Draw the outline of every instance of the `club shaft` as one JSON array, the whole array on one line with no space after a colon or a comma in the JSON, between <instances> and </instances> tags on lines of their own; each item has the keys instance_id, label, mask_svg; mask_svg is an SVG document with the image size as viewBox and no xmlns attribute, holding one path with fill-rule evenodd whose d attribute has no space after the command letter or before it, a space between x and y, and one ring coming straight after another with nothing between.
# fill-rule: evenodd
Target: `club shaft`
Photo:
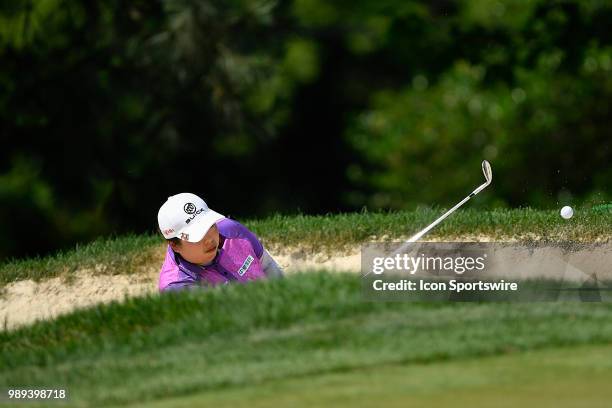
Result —
<instances>
[{"instance_id":1,"label":"club shaft","mask_svg":"<svg viewBox=\"0 0 612 408\"><path fill-rule=\"evenodd\" d=\"M410 238L410 239L405 242L412 243L417 241L428 232L442 221L460 207L471 198L483 189L489 184L485 183L480 186L471 193L466 197L445 213L424 229Z\"/></svg>"}]
</instances>

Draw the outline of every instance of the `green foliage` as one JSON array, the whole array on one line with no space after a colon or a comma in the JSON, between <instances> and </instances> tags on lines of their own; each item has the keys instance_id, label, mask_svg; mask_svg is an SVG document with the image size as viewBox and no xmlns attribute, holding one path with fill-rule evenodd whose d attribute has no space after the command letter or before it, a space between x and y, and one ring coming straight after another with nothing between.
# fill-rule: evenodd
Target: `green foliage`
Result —
<instances>
[{"instance_id":1,"label":"green foliage","mask_svg":"<svg viewBox=\"0 0 612 408\"><path fill-rule=\"evenodd\" d=\"M411 87L402 92L382 91L375 96L372 110L361 114L354 130L350 133L355 146L374 163L376 170L372 172L361 171L354 181L374 184L380 192L372 197L371 206L401 208L407 205L425 202L439 203L452 192L457 200L480 181L478 166L483 157L495 163L498 151L495 142L502 143L510 137L504 123L504 118L512 114L513 104L509 90L495 91L481 87L484 76L484 68L460 62L453 70L445 74L435 86L429 86L429 80L423 75L414 76ZM495 178L504 177L499 175L494 164Z\"/></svg>"},{"instance_id":2,"label":"green foliage","mask_svg":"<svg viewBox=\"0 0 612 408\"><path fill-rule=\"evenodd\" d=\"M612 64L612 40L608 27L612 12L609 2L529 0L440 2L392 0L323 1L319 0L178 0L121 2L116 0L0 1L0 136L11 142L0 153L0 177L9 187L2 188L0 257L36 255L104 235L155 230L155 211L168 195L182 191L197 192L223 213L244 217L300 211L319 213L375 209L411 209L421 204L448 206L472 186L481 159L493 162L496 184L475 204L490 207L519 206L551 207L560 204L598 204L612 200L610 189ZM27 213L37 220L36 235L20 238Z\"/></svg>"},{"instance_id":3,"label":"green foliage","mask_svg":"<svg viewBox=\"0 0 612 408\"><path fill-rule=\"evenodd\" d=\"M410 84L400 89L384 89L373 93L370 108L359 112L346 136L367 161L369 166L354 165L349 174L354 183L371 186L377 193L369 197L368 206L402 208L424 202L445 202L449 196L460 196L483 158L492 161L496 180L493 190L482 203L489 205L519 205L527 202L537 206L557 205L561 202L601 202L611 199L604 179L609 179L612 142L609 136L611 87L610 74L612 55L610 47L601 44L605 39L582 29L598 19L601 9L579 10L567 3L548 6L538 2L464 2L462 29L468 36L483 31L503 30L504 36L496 41L492 38L475 58L457 60L438 76L424 72L414 75ZM568 30L578 29L583 42L568 42ZM512 14L512 19L500 18ZM490 18L499 13L500 19Z\"/></svg>"}]
</instances>

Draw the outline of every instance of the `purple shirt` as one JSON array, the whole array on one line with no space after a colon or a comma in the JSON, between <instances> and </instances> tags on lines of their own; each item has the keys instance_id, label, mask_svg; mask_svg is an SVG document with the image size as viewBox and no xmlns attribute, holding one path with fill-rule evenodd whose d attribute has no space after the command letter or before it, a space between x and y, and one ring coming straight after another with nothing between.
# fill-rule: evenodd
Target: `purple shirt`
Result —
<instances>
[{"instance_id":1,"label":"purple shirt","mask_svg":"<svg viewBox=\"0 0 612 408\"><path fill-rule=\"evenodd\" d=\"M225 218L216 222L219 231L220 239L223 243L216 256L210 264L202 266L191 263L185 260L168 245L165 259L160 272L159 283L159 291L176 290L196 286L213 286L229 283L233 281L245 282L266 277L261 264L261 259L264 251L261 243L254 233L235 220Z\"/></svg>"}]
</instances>

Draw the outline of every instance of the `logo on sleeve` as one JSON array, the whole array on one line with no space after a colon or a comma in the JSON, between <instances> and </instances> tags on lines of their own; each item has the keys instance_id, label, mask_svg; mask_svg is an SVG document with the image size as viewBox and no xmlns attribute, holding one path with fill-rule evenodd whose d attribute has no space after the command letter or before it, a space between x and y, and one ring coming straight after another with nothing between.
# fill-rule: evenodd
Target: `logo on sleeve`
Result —
<instances>
[{"instance_id":1,"label":"logo on sleeve","mask_svg":"<svg viewBox=\"0 0 612 408\"><path fill-rule=\"evenodd\" d=\"M246 272L252 263L254 259L251 255L249 255L244 262L238 271L238 275L243 276Z\"/></svg>"}]
</instances>

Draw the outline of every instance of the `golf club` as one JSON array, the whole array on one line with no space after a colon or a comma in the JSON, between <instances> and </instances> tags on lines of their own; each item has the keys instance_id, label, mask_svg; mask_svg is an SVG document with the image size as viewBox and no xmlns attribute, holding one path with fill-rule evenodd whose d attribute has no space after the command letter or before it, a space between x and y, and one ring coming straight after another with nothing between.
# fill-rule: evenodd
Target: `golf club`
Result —
<instances>
[{"instance_id":1,"label":"golf club","mask_svg":"<svg viewBox=\"0 0 612 408\"><path fill-rule=\"evenodd\" d=\"M466 197L433 222L428 226L416 234L406 241L406 243L412 243L417 241L428 232L446 218L470 199L492 183L492 171L490 163L485 160L482 163L482 170L486 181Z\"/></svg>"},{"instance_id":2,"label":"golf club","mask_svg":"<svg viewBox=\"0 0 612 408\"><path fill-rule=\"evenodd\" d=\"M423 236L460 207L471 198L477 194L492 183L492 171L490 163L485 160L482 163L482 169L485 179L485 183L476 188L475 190L428 226L410 238L399 248L393 252L392 257L405 251L412 244L419 240ZM369 275L371 271L368 271L364 276Z\"/></svg>"}]
</instances>

